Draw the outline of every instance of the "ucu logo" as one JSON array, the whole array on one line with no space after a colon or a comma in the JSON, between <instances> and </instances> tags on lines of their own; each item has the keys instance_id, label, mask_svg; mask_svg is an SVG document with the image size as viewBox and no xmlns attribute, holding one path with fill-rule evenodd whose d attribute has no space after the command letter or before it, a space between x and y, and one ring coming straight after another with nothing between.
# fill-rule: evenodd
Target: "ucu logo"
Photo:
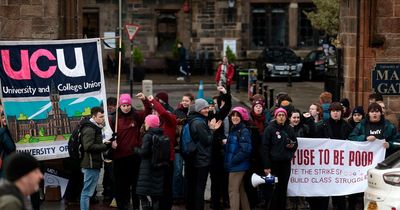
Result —
<instances>
[{"instance_id":1,"label":"ucu logo","mask_svg":"<svg viewBox=\"0 0 400 210\"><path fill-rule=\"evenodd\" d=\"M39 77L46 79L51 77L55 72L58 67L63 74L68 77L81 77L86 75L85 70L82 53L82 48L78 48L74 48L75 56L76 66L72 69L66 66L64 53L64 49L56 49L56 58L48 49L39 49L33 52L29 58L29 50L20 50L21 65L21 69L14 69L11 67L10 54L10 50L1 50L1 55L2 63L5 73L11 78L17 80L31 80L31 71ZM44 57L49 61L53 61L57 60L57 65L49 65L47 69L40 69L37 64L37 62L40 57Z\"/></svg>"}]
</instances>

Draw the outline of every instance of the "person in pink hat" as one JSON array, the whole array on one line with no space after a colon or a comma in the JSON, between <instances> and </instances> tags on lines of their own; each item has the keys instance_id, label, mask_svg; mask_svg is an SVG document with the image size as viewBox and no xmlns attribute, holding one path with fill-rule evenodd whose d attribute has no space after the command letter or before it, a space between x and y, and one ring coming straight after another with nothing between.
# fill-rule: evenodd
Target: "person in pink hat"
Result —
<instances>
[{"instance_id":1,"label":"person in pink hat","mask_svg":"<svg viewBox=\"0 0 400 210\"><path fill-rule=\"evenodd\" d=\"M147 115L151 114L151 105L150 103L143 93L139 93L135 96L141 100L144 106L145 110L136 110L132 108L132 97L128 94L121 94L118 102L119 106L117 111L118 113L118 119L116 120L116 115L112 115L110 124L116 135L116 141L113 141L112 146L115 150L113 153L113 160L116 198L118 209L129 209L131 198L134 208L135 209L139 209L139 199L135 192L141 157L133 152L135 148L139 148L142 143L140 135L140 129ZM118 124L117 131L115 131L115 124L117 120Z\"/></svg>"},{"instance_id":2,"label":"person in pink hat","mask_svg":"<svg viewBox=\"0 0 400 210\"><path fill-rule=\"evenodd\" d=\"M294 131L287 121L287 112L284 108L279 108L274 111L274 121L272 121L264 131L261 152L262 158L263 160L264 172L266 176L271 174L279 178L279 182L275 186L271 200L269 210L283 210L286 206L286 200L287 190L291 169L291 160L298 146L297 139Z\"/></svg>"},{"instance_id":3,"label":"person in pink hat","mask_svg":"<svg viewBox=\"0 0 400 210\"><path fill-rule=\"evenodd\" d=\"M157 138L155 136L163 136L163 130L160 126L160 118L156 115L152 114L147 116L146 115L144 126L145 124L145 133L143 137L143 142L140 148L135 148L135 153L139 155L142 159L141 160L137 184L136 188L136 192L139 196L141 201L141 205L143 209L162 209L160 205L161 203L161 199L165 196L164 191L164 185L165 167L156 167L152 164L153 138ZM147 196L151 196L151 203L148 201Z\"/></svg>"}]
</instances>

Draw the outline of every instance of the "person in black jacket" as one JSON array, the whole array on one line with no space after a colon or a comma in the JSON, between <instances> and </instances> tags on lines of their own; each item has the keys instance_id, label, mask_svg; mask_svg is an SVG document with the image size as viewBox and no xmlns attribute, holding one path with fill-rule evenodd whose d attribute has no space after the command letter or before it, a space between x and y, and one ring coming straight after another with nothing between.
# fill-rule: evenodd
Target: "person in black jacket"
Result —
<instances>
[{"instance_id":1,"label":"person in black jacket","mask_svg":"<svg viewBox=\"0 0 400 210\"><path fill-rule=\"evenodd\" d=\"M208 122L209 105L207 101L203 99L195 99L194 112L189 113L188 120L191 137L196 146L195 154L190 158L186 158L186 173L188 185L187 194L187 210L204 210L204 194L208 175L211 162L213 134L215 130L221 126L222 121L220 120L217 122L215 118Z\"/></svg>"},{"instance_id":2,"label":"person in black jacket","mask_svg":"<svg viewBox=\"0 0 400 210\"><path fill-rule=\"evenodd\" d=\"M311 114L307 112L303 114L301 114L300 110L296 109L295 109L289 114L289 118L290 126L293 127L296 137L301 137L312 138L315 134L315 130L316 128L314 119L311 115ZM304 197L289 197L287 201L287 209L304 209L308 208L308 204L305 199Z\"/></svg>"},{"instance_id":3,"label":"person in black jacket","mask_svg":"<svg viewBox=\"0 0 400 210\"><path fill-rule=\"evenodd\" d=\"M217 89L221 95L217 95L216 112L209 112L208 119L213 119L220 120L224 123L215 131L213 136L212 151L212 157L210 169L211 189L211 205L214 210L219 210L229 206L228 183L228 173L224 169L224 150L222 145L222 140L228 138L224 131L225 125L229 126L229 121L224 122L230 111L232 107L232 102L230 93L222 86L218 86ZM221 197L223 201L221 206Z\"/></svg>"},{"instance_id":4,"label":"person in black jacket","mask_svg":"<svg viewBox=\"0 0 400 210\"><path fill-rule=\"evenodd\" d=\"M153 143L152 140L154 135L163 135L163 131L160 127L160 121L158 115L148 115L145 119L145 128L146 132L143 137L143 142L140 148L135 148L135 153L141 156L141 160L137 184L136 187L136 192L140 197L142 208L145 210L156 210L160 209L160 200L163 196L164 174L164 167L153 167L151 162L152 156L152 147ZM151 196L151 206L150 204L146 196Z\"/></svg>"},{"instance_id":5,"label":"person in black jacket","mask_svg":"<svg viewBox=\"0 0 400 210\"><path fill-rule=\"evenodd\" d=\"M265 176L271 174L278 177L279 181L276 185L272 195L271 202L269 209L272 210L285 210L288 183L291 171L291 160L298 146L297 139L293 129L287 122L287 114L286 110L282 108L275 109L274 116L275 120L271 121L267 128L264 131L262 145L262 153L261 153L263 161Z\"/></svg>"},{"instance_id":6,"label":"person in black jacket","mask_svg":"<svg viewBox=\"0 0 400 210\"><path fill-rule=\"evenodd\" d=\"M342 105L338 102L332 102L329 108L329 113L330 117L317 127L317 132L316 137L321 138L327 138L341 140L347 140L349 136L352 131L351 125L346 122L343 118L343 109ZM308 199L310 206L311 210L327 210L329 202L329 197L311 197ZM338 210L346 210L346 203L345 196L332 196L332 202L334 206L336 206Z\"/></svg>"}]
</instances>

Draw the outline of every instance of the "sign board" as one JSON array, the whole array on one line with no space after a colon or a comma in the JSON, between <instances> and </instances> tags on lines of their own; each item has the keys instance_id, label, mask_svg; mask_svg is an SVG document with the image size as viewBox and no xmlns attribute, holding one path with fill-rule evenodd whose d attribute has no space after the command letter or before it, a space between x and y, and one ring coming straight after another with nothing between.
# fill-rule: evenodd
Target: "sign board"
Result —
<instances>
[{"instance_id":1,"label":"sign board","mask_svg":"<svg viewBox=\"0 0 400 210\"><path fill-rule=\"evenodd\" d=\"M137 33L140 29L141 27L139 25L131 24L126 24L125 26L126 32L127 30L129 40L132 41Z\"/></svg>"},{"instance_id":2,"label":"sign board","mask_svg":"<svg viewBox=\"0 0 400 210\"><path fill-rule=\"evenodd\" d=\"M371 75L372 83L372 87L374 91L374 92L379 93L383 95L400 95L400 82L399 78L400 74L400 64L392 63L378 63L372 71L372 77Z\"/></svg>"},{"instance_id":3,"label":"sign board","mask_svg":"<svg viewBox=\"0 0 400 210\"><path fill-rule=\"evenodd\" d=\"M116 47L116 43L115 45L116 41L115 40L116 36L115 32L104 32L104 42L108 44L106 45L104 45L104 49L115 49Z\"/></svg>"},{"instance_id":4,"label":"sign board","mask_svg":"<svg viewBox=\"0 0 400 210\"><path fill-rule=\"evenodd\" d=\"M236 48L237 46L237 40L235 39L224 39L223 44L223 51L222 55L225 56L227 47L230 46L228 47L232 50L233 54L235 54L237 56Z\"/></svg>"}]
</instances>

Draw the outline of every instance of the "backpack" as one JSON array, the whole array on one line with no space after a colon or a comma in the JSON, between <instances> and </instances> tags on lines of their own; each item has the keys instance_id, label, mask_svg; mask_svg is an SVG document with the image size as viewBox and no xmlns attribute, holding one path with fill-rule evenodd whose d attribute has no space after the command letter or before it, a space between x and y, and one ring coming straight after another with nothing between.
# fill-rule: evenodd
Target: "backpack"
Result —
<instances>
[{"instance_id":1,"label":"backpack","mask_svg":"<svg viewBox=\"0 0 400 210\"><path fill-rule=\"evenodd\" d=\"M81 132L83 128L83 127L87 126L91 126L91 125L95 126L94 124L90 122L86 119L83 119L83 120L79 122L78 126L74 129L68 141L68 149L69 157L73 160L82 160L84 155L84 149L81 140Z\"/></svg>"},{"instance_id":2,"label":"backpack","mask_svg":"<svg viewBox=\"0 0 400 210\"><path fill-rule=\"evenodd\" d=\"M190 123L196 120L200 120L202 118L196 117L190 122L185 122L187 123L183 125L181 135L180 145L181 155L184 155L182 156L187 157L193 155L197 148L197 143L193 141L190 131Z\"/></svg>"},{"instance_id":3,"label":"backpack","mask_svg":"<svg viewBox=\"0 0 400 210\"><path fill-rule=\"evenodd\" d=\"M170 158L170 144L169 139L167 136L163 135L153 135L152 138L152 152L151 163L153 167L160 167L168 165Z\"/></svg>"}]
</instances>

